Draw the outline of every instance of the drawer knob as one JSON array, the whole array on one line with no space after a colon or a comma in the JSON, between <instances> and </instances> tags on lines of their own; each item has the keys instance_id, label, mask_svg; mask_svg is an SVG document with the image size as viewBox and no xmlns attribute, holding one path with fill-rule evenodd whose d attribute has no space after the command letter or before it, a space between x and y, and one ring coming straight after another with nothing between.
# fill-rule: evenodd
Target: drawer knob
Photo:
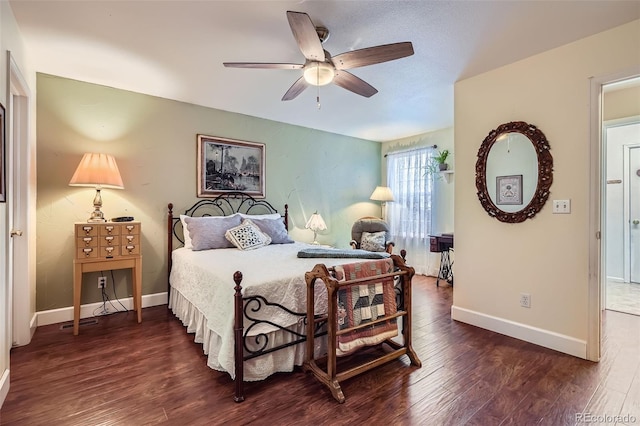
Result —
<instances>
[{"instance_id":1,"label":"drawer knob","mask_svg":"<svg viewBox=\"0 0 640 426\"><path fill-rule=\"evenodd\" d=\"M87 235L93 230L93 227L91 226L83 226L82 229Z\"/></svg>"},{"instance_id":2,"label":"drawer knob","mask_svg":"<svg viewBox=\"0 0 640 426\"><path fill-rule=\"evenodd\" d=\"M86 257L89 257L91 253L94 250L91 248L84 248L83 251Z\"/></svg>"},{"instance_id":3,"label":"drawer knob","mask_svg":"<svg viewBox=\"0 0 640 426\"><path fill-rule=\"evenodd\" d=\"M135 246L133 245L127 245L126 248L130 254L135 248Z\"/></svg>"}]
</instances>

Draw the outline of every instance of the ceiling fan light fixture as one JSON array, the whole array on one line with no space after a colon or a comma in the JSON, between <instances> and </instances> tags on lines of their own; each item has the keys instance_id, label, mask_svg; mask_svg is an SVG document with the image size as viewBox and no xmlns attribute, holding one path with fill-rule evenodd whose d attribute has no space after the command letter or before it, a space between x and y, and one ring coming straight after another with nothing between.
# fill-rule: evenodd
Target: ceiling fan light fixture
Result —
<instances>
[{"instance_id":1,"label":"ceiling fan light fixture","mask_svg":"<svg viewBox=\"0 0 640 426\"><path fill-rule=\"evenodd\" d=\"M328 84L332 82L334 78L335 74L335 69L331 64L324 62L309 62L304 68L303 74L306 82L311 85L318 86L323 86Z\"/></svg>"}]
</instances>

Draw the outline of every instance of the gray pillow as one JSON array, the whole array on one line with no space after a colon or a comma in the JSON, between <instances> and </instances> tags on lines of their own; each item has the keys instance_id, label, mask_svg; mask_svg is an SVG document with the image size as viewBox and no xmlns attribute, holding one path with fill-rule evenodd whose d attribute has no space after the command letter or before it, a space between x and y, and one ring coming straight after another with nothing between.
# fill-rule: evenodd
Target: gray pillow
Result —
<instances>
[{"instance_id":1,"label":"gray pillow","mask_svg":"<svg viewBox=\"0 0 640 426\"><path fill-rule=\"evenodd\" d=\"M238 215L231 216L193 217L185 217L184 219L187 224L188 231L192 242L192 250L196 251L209 249L228 248L235 246L224 237L227 230L240 225L242 218Z\"/></svg>"},{"instance_id":2,"label":"gray pillow","mask_svg":"<svg viewBox=\"0 0 640 426\"><path fill-rule=\"evenodd\" d=\"M281 217L276 219L268 218L261 219L253 218L250 220L264 233L268 235L271 239L271 244L283 244L294 243L294 241L290 238L286 229L283 221Z\"/></svg>"}]
</instances>

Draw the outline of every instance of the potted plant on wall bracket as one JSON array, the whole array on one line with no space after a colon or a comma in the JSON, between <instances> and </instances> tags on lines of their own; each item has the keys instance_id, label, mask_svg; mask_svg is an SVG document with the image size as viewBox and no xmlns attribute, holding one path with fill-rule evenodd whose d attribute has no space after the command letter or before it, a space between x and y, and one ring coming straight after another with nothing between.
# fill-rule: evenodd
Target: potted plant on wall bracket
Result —
<instances>
[{"instance_id":1,"label":"potted plant on wall bracket","mask_svg":"<svg viewBox=\"0 0 640 426\"><path fill-rule=\"evenodd\" d=\"M449 150L445 149L443 150L438 152L436 156L434 158L435 163L438 165L438 170L440 171L444 171L448 169L448 163L446 163L447 158L448 158L450 153Z\"/></svg>"}]
</instances>

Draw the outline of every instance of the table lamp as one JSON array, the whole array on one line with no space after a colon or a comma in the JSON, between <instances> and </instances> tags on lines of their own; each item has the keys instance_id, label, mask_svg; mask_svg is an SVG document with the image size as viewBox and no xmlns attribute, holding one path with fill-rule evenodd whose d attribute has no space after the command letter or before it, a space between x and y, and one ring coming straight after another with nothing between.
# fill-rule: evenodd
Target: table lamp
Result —
<instances>
[{"instance_id":1,"label":"table lamp","mask_svg":"<svg viewBox=\"0 0 640 426\"><path fill-rule=\"evenodd\" d=\"M95 153L85 153L69 183L70 186L87 186L96 188L96 195L93 202L94 210L87 222L107 222L101 210L102 204L101 194L100 192L102 188L124 189L123 182L118 169L115 159L112 155Z\"/></svg>"},{"instance_id":2,"label":"table lamp","mask_svg":"<svg viewBox=\"0 0 640 426\"><path fill-rule=\"evenodd\" d=\"M321 215L316 212L312 214L305 226L306 229L311 229L314 233L314 237L313 244L319 244L316 239L318 231L322 231L328 229Z\"/></svg>"}]
</instances>

